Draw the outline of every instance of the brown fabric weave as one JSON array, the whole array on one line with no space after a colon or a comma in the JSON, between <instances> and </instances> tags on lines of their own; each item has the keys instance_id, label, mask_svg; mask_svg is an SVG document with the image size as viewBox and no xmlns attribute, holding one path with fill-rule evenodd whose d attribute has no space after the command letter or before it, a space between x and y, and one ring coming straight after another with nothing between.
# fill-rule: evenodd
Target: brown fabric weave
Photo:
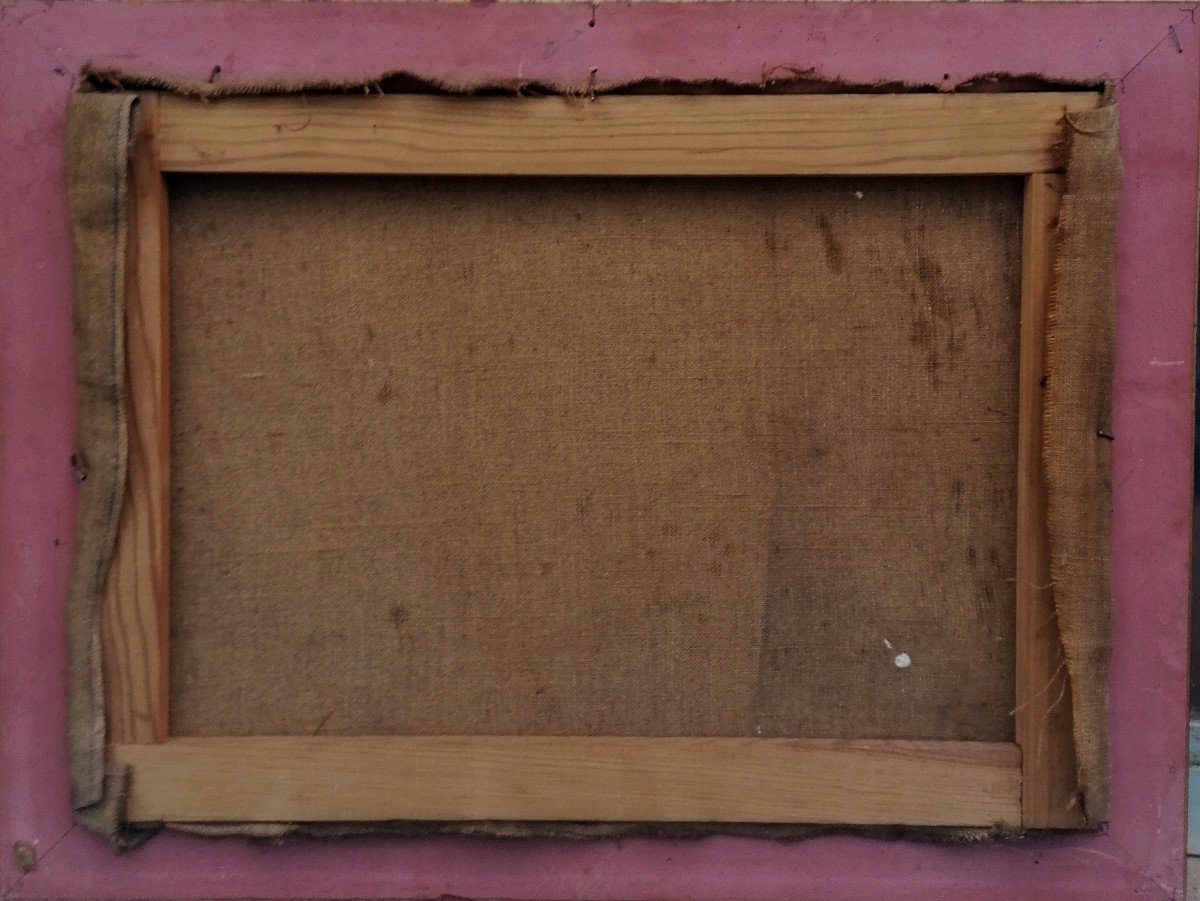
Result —
<instances>
[{"instance_id":1,"label":"brown fabric weave","mask_svg":"<svg viewBox=\"0 0 1200 901\"><path fill-rule=\"evenodd\" d=\"M182 177L171 184L173 418L172 731L176 734L504 734L771 735L1008 740L1012 738L1017 330L1021 185L1005 179L543 180L223 177Z\"/></svg>"},{"instance_id":2,"label":"brown fabric weave","mask_svg":"<svg viewBox=\"0 0 1200 901\"><path fill-rule=\"evenodd\" d=\"M1106 819L1108 798L1107 697L1105 681L1112 633L1109 553L1112 433L1111 404L1114 341L1114 259L1116 204L1120 183L1116 106L1111 105L1072 116L1069 123L1067 189L1061 208L1054 288L1049 309L1044 451L1053 591L1071 687L1076 753L1088 822L1096 825Z\"/></svg>"}]
</instances>

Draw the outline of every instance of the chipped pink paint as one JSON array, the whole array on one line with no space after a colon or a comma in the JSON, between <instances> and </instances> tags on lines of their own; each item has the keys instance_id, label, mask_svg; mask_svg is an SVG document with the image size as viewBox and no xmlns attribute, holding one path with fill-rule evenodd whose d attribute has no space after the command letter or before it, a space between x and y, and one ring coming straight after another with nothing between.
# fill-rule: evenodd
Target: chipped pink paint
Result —
<instances>
[{"instance_id":1,"label":"chipped pink paint","mask_svg":"<svg viewBox=\"0 0 1200 901\"><path fill-rule=\"evenodd\" d=\"M798 3L470 5L208 2L137 5L19 0L0 6L0 207L5 213L0 270L0 745L4 801L0 817L0 885L16 897L255 897L750 898L1166 898L1182 894L1186 647L1197 145L1198 37L1191 13L1177 3L1030 4L802 4ZM474 839L289 841L277 847L167 835L122 858L73 823L66 792L63 608L70 562L75 495L68 464L73 434L70 259L61 154L65 98L82 63L87 62L205 77L219 64L222 79L323 75L353 78L399 67L436 78L524 77L585 82L594 66L601 81L650 77L758 79L765 66L786 65L856 81L891 79L949 84L983 71L1038 72L1066 78L1119 77L1125 181L1120 204L1113 548L1117 636L1110 683L1113 773L1110 829L1104 834L959 848L840 836L790 844L720 837L701 841L507 842ZM32 842L40 858L36 872L20 874L11 848L17 840Z\"/></svg>"}]
</instances>

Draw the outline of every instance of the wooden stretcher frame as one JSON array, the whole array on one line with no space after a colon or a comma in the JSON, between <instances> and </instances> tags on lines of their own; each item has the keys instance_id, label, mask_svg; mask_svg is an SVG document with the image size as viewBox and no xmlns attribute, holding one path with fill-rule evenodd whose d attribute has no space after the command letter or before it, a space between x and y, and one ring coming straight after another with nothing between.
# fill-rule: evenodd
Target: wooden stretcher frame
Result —
<instances>
[{"instance_id":1,"label":"wooden stretcher frame","mask_svg":"<svg viewBox=\"0 0 1200 901\"><path fill-rule=\"evenodd\" d=\"M420 95L256 98L205 102L143 94L131 166L126 324L129 460L125 500L100 613L109 756L131 774L126 816L133 822L259 822L425 820L648 821L879 824L1072 828L1082 826L1066 669L1051 596L1041 448L1046 316L1062 178L1058 153L1065 114L1097 106L1100 95L1088 92L735 96L605 96L592 100L560 98L460 98ZM1024 175L1017 492L1015 743L831 739L442 736L172 738L168 735L170 554L170 461L168 215L165 174L174 172L537 175Z\"/></svg>"}]
</instances>

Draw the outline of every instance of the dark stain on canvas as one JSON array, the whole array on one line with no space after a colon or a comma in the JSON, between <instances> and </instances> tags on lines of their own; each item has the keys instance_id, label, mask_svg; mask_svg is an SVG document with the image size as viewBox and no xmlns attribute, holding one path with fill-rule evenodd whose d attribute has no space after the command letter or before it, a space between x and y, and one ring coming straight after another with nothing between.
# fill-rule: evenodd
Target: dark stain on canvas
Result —
<instances>
[{"instance_id":1,"label":"dark stain on canvas","mask_svg":"<svg viewBox=\"0 0 1200 901\"><path fill-rule=\"evenodd\" d=\"M827 260L830 270L836 274L840 274L845 270L846 264L845 253L840 242L835 234L827 216L823 213L818 215L818 227L821 233Z\"/></svg>"}]
</instances>

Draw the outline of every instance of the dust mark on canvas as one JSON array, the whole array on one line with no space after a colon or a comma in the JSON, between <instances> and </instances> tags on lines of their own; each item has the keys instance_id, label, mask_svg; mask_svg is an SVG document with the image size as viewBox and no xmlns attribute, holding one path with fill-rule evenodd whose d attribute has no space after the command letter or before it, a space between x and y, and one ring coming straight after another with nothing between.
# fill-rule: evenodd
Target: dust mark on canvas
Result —
<instances>
[{"instance_id":1,"label":"dust mark on canvas","mask_svg":"<svg viewBox=\"0 0 1200 901\"><path fill-rule=\"evenodd\" d=\"M953 295L946 284L941 264L924 252L918 251L914 271L918 285L909 293L915 305L910 332L910 342L925 353L927 370L934 388L939 387L942 364L952 370L959 359L961 349Z\"/></svg>"},{"instance_id":2,"label":"dust mark on canvas","mask_svg":"<svg viewBox=\"0 0 1200 901\"><path fill-rule=\"evenodd\" d=\"M818 227L821 233L827 260L830 270L836 274L842 273L845 269L846 264L845 253L840 242L835 234L827 216L823 213L818 215Z\"/></svg>"},{"instance_id":3,"label":"dust mark on canvas","mask_svg":"<svg viewBox=\"0 0 1200 901\"><path fill-rule=\"evenodd\" d=\"M410 612L403 604L397 603L391 606L388 613L388 617L397 633L400 634L404 626L411 616Z\"/></svg>"}]
</instances>

